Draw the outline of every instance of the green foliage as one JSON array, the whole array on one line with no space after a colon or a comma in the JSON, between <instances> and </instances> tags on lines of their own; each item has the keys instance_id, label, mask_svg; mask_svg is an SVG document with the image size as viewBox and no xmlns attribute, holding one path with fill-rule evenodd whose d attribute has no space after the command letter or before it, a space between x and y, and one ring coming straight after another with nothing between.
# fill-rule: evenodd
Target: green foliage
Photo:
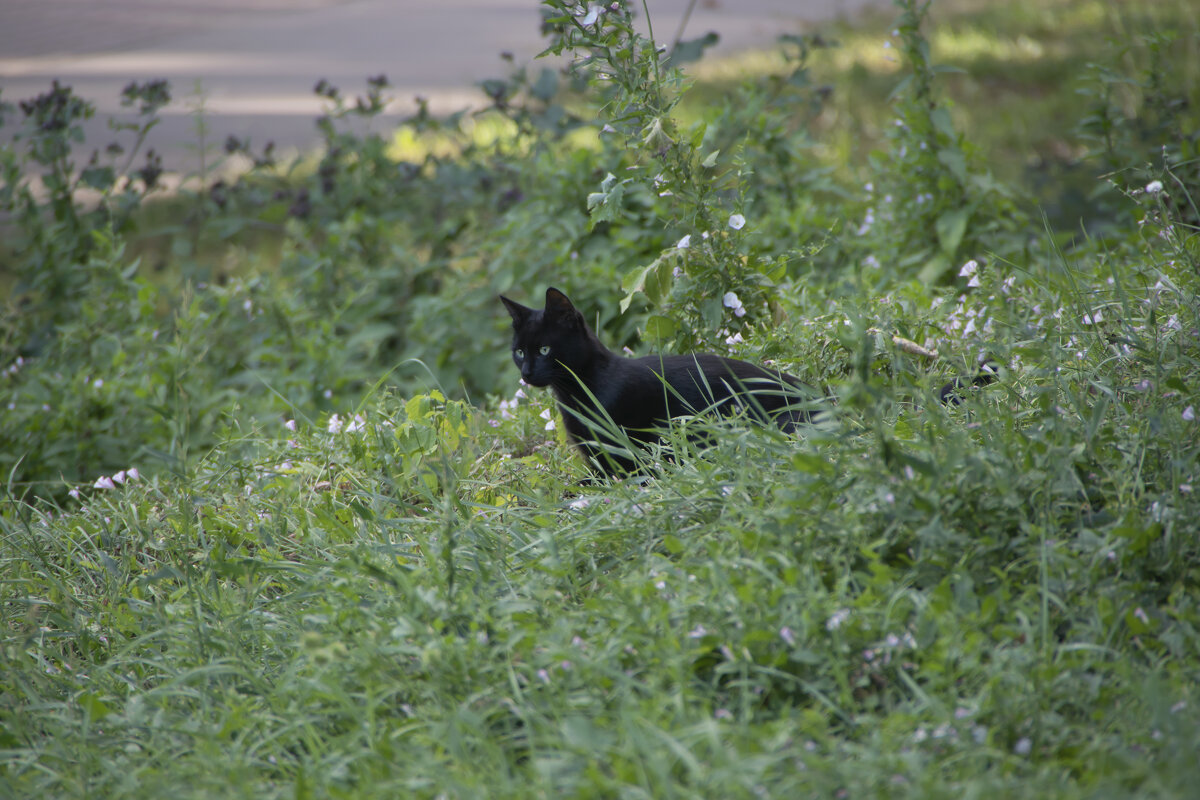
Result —
<instances>
[{"instance_id":1,"label":"green foliage","mask_svg":"<svg viewBox=\"0 0 1200 800\"><path fill-rule=\"evenodd\" d=\"M376 129L388 85L380 75L358 99L318 82L329 105L320 160L283 167L245 141L225 146L254 164L237 182L196 175L174 197L142 202L158 183L152 168L72 166L68 146L89 108L64 86L23 105L23 135L1 151L9 297L0 322L0 616L0 796L504 797L619 796L1181 797L1197 784L1200 587L1197 406L1200 310L1191 107L1177 102L1197 73L1174 74L1141 48L1178 48L1178 38L1137 38L1106 70L1079 123L1113 171L1096 239L1032 224L1014 199L1025 190L990 176L994 156L964 133L975 124L945 98L953 75L934 67L936 23L908 1L889 41L904 59L886 133L852 171L822 155L815 121L835 103L811 72L820 36L782 41L777 71L728 90L699 118L689 120L687 63L712 43L707 37L659 49L626 3L581 7L546 3L551 50L577 56L578 68L483 81L487 112L435 120L422 105L392 136ZM787 369L821 391L823 415L794 437L730 421L680 420L654 453L655 478L591 484L544 391L515 389L498 291L533 297L549 283L568 290L610 343L637 345L639 332L679 350L693 343ZM933 388L988 358L998 379L943 407ZM136 153L167 87L149 83L128 90L145 117L124 135ZM1136 85L1141 101L1116 113L1117 87Z\"/></svg>"}]
</instances>

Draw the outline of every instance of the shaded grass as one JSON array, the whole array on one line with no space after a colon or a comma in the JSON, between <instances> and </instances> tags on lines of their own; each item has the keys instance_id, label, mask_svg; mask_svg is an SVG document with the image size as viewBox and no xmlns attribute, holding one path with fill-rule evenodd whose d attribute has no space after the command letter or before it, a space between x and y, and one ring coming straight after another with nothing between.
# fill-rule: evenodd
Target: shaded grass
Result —
<instances>
[{"instance_id":1,"label":"shaded grass","mask_svg":"<svg viewBox=\"0 0 1200 800\"><path fill-rule=\"evenodd\" d=\"M926 32L934 61L952 69L943 75L940 90L951 105L955 123L976 152L985 153L990 171L1033 204L1054 207L1053 223L1068 230L1078 226L1082 197L1095 188L1095 178L1107 170L1094 141L1081 132L1079 122L1091 112L1095 93L1101 92L1096 65L1118 63L1130 76L1151 68L1145 48L1133 46L1144 38L1165 32L1169 39L1162 55L1180 97L1195 96L1200 75L1200 22L1193 4L1179 0L1150 4L1091 0L1054 0L1050 2L980 3L957 1L933 3ZM893 14L878 11L853 22L815 30L833 46L811 51L811 80L830 89L830 104L815 118L797 113L797 125L808 128L814 154L847 179L861 179L852 166L864 164L869 153L885 146L883 130L894 121L889 98L900 75L901 63L892 36ZM683 104L684 114L700 116L741 82L781 72L785 62L778 52L762 51L696 65L697 84ZM1124 81L1113 99L1121 114L1131 119L1142 111L1145 98L1141 87ZM1057 213L1064 194L1067 208Z\"/></svg>"}]
</instances>

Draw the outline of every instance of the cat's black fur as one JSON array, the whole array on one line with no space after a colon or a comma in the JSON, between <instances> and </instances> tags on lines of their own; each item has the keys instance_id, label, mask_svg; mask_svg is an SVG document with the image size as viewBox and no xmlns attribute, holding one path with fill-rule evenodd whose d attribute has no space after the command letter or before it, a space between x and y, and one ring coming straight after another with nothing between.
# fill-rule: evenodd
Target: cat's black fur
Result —
<instances>
[{"instance_id":1,"label":"cat's black fur","mask_svg":"<svg viewBox=\"0 0 1200 800\"><path fill-rule=\"evenodd\" d=\"M656 442L669 419L715 410L722 414L743 411L762 422L773 422L786 432L809 420L809 414L801 407L807 394L796 377L738 360L705 354L627 358L611 352L600 341L564 293L550 287L546 293L544 310L532 309L500 296L513 320L513 358L525 382L536 387L552 387L569 435L587 459L609 476L636 471L634 462L624 455L612 452L613 439L603 433L606 426L619 425L633 442L645 445Z\"/></svg>"}]
</instances>

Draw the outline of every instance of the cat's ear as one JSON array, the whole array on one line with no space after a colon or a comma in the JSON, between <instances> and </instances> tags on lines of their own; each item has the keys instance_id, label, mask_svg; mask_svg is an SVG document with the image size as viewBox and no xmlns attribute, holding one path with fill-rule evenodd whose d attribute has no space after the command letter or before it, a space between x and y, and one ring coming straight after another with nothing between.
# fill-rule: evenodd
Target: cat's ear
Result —
<instances>
[{"instance_id":1,"label":"cat's ear","mask_svg":"<svg viewBox=\"0 0 1200 800\"><path fill-rule=\"evenodd\" d=\"M547 289L545 299L545 314L549 317L564 322L582 322L583 318L564 293L552 287Z\"/></svg>"},{"instance_id":2,"label":"cat's ear","mask_svg":"<svg viewBox=\"0 0 1200 800\"><path fill-rule=\"evenodd\" d=\"M522 326L525 322L534 313L534 310L513 301L502 295L498 297L504 304L512 317L514 329Z\"/></svg>"}]
</instances>

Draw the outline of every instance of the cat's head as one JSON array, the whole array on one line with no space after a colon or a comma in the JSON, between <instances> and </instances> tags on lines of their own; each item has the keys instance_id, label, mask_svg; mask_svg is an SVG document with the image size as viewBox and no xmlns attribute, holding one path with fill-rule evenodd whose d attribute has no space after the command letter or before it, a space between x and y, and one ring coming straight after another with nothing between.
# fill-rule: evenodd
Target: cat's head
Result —
<instances>
[{"instance_id":1,"label":"cat's head","mask_svg":"<svg viewBox=\"0 0 1200 800\"><path fill-rule=\"evenodd\" d=\"M500 295L513 320L512 356L525 382L533 386L542 387L571 379L572 373L579 375L601 346L589 330L582 315L561 291L550 287L545 294L545 307L540 310L529 308Z\"/></svg>"}]
</instances>

